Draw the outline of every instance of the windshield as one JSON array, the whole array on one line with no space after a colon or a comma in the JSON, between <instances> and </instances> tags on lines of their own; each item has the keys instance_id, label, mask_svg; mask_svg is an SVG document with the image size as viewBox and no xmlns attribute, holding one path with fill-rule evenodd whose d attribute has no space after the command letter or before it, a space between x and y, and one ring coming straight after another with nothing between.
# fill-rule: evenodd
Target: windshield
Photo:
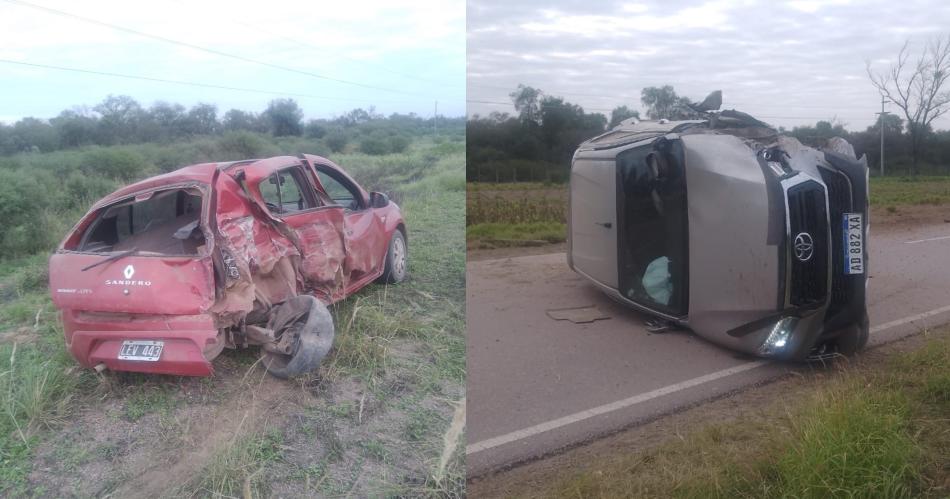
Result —
<instances>
[{"instance_id":1,"label":"windshield","mask_svg":"<svg viewBox=\"0 0 950 499\"><path fill-rule=\"evenodd\" d=\"M99 253L134 252L142 254L183 255L199 255L206 241L199 225L203 198L198 188L179 188L143 194L101 209L96 219L84 233L78 251Z\"/></svg>"},{"instance_id":2,"label":"windshield","mask_svg":"<svg viewBox=\"0 0 950 499\"><path fill-rule=\"evenodd\" d=\"M617 158L618 205L619 283L621 292L629 299L649 308L674 316L685 316L688 310L687 241L688 236L686 190L683 149L680 142L661 139L649 144L622 152Z\"/></svg>"}]
</instances>

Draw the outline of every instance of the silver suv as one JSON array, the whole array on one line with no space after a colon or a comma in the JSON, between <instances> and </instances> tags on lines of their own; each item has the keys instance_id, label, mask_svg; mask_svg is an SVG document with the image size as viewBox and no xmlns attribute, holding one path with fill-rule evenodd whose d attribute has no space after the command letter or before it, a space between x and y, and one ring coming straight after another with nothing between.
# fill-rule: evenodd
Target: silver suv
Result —
<instances>
[{"instance_id":1,"label":"silver suv","mask_svg":"<svg viewBox=\"0 0 950 499\"><path fill-rule=\"evenodd\" d=\"M738 111L721 111L701 120L673 121L627 121L608 132L583 143L575 153L571 170L568 265L616 300L730 348L760 356L796 360L852 353L864 346L869 334L866 302L868 207L868 170L865 159L857 160L849 143L837 137L820 150L805 145Z\"/></svg>"}]
</instances>

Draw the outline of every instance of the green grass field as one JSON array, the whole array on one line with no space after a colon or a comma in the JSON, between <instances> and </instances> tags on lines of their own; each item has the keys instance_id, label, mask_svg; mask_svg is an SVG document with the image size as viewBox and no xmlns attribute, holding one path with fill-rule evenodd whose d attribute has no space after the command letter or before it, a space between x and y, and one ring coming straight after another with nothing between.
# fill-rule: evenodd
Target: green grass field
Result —
<instances>
[{"instance_id":1,"label":"green grass field","mask_svg":"<svg viewBox=\"0 0 950 499\"><path fill-rule=\"evenodd\" d=\"M329 155L367 188L382 190L403 208L408 230L410 281L396 286L373 285L332 308L337 333L333 350L317 372L286 382L268 377L258 365L255 351L226 351L215 361L216 375L209 378L133 375L98 376L78 366L66 352L61 329L46 287L48 250L0 262L0 496L96 496L128 493L131 486L158 487L163 495L196 497L341 495L459 497L464 495L463 445L447 448L443 438L464 395L465 364L464 349L464 141L459 138L418 139L406 153L377 156L352 153ZM78 217L84 207L70 210L59 206L49 212ZM73 220L63 219L51 241L57 241ZM154 476L165 469L176 476ZM37 162L52 161L37 154Z\"/></svg>"},{"instance_id":2,"label":"green grass field","mask_svg":"<svg viewBox=\"0 0 950 499\"><path fill-rule=\"evenodd\" d=\"M874 177L870 178L871 202L872 206L895 207L914 205L941 205L950 203L950 176L920 176L916 177Z\"/></svg>"},{"instance_id":3,"label":"green grass field","mask_svg":"<svg viewBox=\"0 0 950 499\"><path fill-rule=\"evenodd\" d=\"M467 204L466 221L468 246L472 248L488 248L512 246L529 246L563 242L566 238L567 193L564 185L533 183L501 184L469 183L467 187Z\"/></svg>"}]
</instances>

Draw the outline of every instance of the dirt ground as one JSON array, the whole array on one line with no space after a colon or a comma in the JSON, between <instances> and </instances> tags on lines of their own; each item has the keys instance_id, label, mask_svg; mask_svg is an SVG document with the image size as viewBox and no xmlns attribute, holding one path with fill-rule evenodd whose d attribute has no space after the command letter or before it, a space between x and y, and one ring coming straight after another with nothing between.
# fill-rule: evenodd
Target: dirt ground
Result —
<instances>
[{"instance_id":1,"label":"dirt ground","mask_svg":"<svg viewBox=\"0 0 950 499\"><path fill-rule=\"evenodd\" d=\"M653 448L702 427L710 422L724 423L765 418L768 414L768 408L779 400L790 401L805 397L820 383L840 369L858 369L879 364L894 353L909 351L920 347L936 334L950 335L950 329L943 328L939 332L916 334L865 352L846 365L830 365L825 368L813 366L810 371L789 374L778 380L717 399L596 440L578 445L546 458L521 465L511 469L468 480L467 492L470 497L486 498L507 497L536 497L551 483L563 478L565 474L593 470L591 463L597 463L612 455L618 456Z\"/></svg>"},{"instance_id":2,"label":"dirt ground","mask_svg":"<svg viewBox=\"0 0 950 499\"><path fill-rule=\"evenodd\" d=\"M872 207L870 217L872 228L876 227L897 228L904 226L937 224L946 223L950 224L950 205L902 205L893 207L893 211L880 207Z\"/></svg>"}]
</instances>

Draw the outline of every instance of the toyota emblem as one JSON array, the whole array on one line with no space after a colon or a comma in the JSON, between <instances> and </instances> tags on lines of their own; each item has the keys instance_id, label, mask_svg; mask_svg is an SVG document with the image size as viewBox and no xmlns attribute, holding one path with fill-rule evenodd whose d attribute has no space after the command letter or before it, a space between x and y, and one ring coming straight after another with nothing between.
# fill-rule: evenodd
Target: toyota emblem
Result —
<instances>
[{"instance_id":1,"label":"toyota emblem","mask_svg":"<svg viewBox=\"0 0 950 499\"><path fill-rule=\"evenodd\" d=\"M814 243L812 237L806 232L800 232L795 238L794 245L795 255L798 260L802 262L807 262L812 258L814 251Z\"/></svg>"}]
</instances>

